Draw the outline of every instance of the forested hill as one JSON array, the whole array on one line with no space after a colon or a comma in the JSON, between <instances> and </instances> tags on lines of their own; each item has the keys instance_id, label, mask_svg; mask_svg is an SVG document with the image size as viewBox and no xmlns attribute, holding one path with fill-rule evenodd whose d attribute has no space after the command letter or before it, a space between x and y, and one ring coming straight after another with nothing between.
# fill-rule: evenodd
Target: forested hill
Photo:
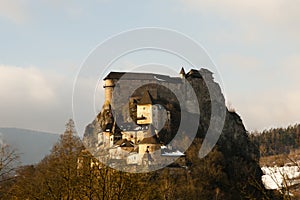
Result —
<instances>
[{"instance_id":1,"label":"forested hill","mask_svg":"<svg viewBox=\"0 0 300 200\"><path fill-rule=\"evenodd\" d=\"M250 137L253 142L258 146L260 150L261 156L267 156L281 154L287 154L292 150L300 148L300 124L295 124L297 125L289 126L286 128L274 128L267 130L262 131L264 132L254 132L250 134Z\"/></svg>"}]
</instances>

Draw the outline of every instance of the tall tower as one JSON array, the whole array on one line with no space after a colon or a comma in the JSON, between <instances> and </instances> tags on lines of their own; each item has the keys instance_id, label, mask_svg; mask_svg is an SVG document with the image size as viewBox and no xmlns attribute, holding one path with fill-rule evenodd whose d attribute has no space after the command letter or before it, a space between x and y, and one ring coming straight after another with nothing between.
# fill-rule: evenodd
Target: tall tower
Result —
<instances>
[{"instance_id":1,"label":"tall tower","mask_svg":"<svg viewBox=\"0 0 300 200\"><path fill-rule=\"evenodd\" d=\"M152 111L153 100L149 92L150 91L146 91L140 101L137 106L137 123L140 124L150 124L153 122Z\"/></svg>"},{"instance_id":2,"label":"tall tower","mask_svg":"<svg viewBox=\"0 0 300 200\"><path fill-rule=\"evenodd\" d=\"M113 79L105 79L105 85L103 86L105 89L105 101L111 102L112 98L112 96L113 90L115 86L114 81Z\"/></svg>"}]
</instances>

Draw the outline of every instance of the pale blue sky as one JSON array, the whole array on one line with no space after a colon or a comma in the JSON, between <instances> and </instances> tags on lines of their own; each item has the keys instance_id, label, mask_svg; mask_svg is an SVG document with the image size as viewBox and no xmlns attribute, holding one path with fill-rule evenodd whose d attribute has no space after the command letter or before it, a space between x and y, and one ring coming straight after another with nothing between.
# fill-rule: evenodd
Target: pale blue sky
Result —
<instances>
[{"instance_id":1,"label":"pale blue sky","mask_svg":"<svg viewBox=\"0 0 300 200\"><path fill-rule=\"evenodd\" d=\"M270 127L292 124L300 121L300 82L298 76L300 69L300 15L298 11L300 1L285 0L243 1L225 0L220 2L215 0L207 1L195 0L135 1L96 0L85 3L78 1L50 1L18 0L14 1L2 0L0 6L0 123L1 127L10 126L58 132L64 131L64 124L72 114L71 103L72 85L80 65L93 49L100 43L111 36L130 29L145 27L161 27L175 30L187 35L202 44L216 64L223 82L223 87L226 99L237 111L241 116L248 130L260 130ZM123 64L134 63L133 59L128 57Z\"/></svg>"}]
</instances>

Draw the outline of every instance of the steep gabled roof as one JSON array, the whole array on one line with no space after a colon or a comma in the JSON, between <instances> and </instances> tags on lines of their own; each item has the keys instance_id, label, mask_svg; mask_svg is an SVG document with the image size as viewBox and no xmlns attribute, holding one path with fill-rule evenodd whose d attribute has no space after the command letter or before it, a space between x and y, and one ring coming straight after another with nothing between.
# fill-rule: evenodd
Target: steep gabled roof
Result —
<instances>
[{"instance_id":1,"label":"steep gabled roof","mask_svg":"<svg viewBox=\"0 0 300 200\"><path fill-rule=\"evenodd\" d=\"M180 74L185 75L186 74L184 68L182 66L180 73Z\"/></svg>"},{"instance_id":2,"label":"steep gabled roof","mask_svg":"<svg viewBox=\"0 0 300 200\"><path fill-rule=\"evenodd\" d=\"M133 147L135 146L131 143L133 142L131 142L126 139L122 139L118 141L114 144L117 146L124 147Z\"/></svg>"},{"instance_id":3,"label":"steep gabled roof","mask_svg":"<svg viewBox=\"0 0 300 200\"><path fill-rule=\"evenodd\" d=\"M144 92L143 96L139 102L138 104L141 105L151 104L152 106L153 102L153 99L150 93L148 92L150 91L145 91L147 92Z\"/></svg>"},{"instance_id":4,"label":"steep gabled roof","mask_svg":"<svg viewBox=\"0 0 300 200\"><path fill-rule=\"evenodd\" d=\"M200 74L199 70L191 69L186 75L186 77L201 78L202 78L201 74Z\"/></svg>"}]
</instances>

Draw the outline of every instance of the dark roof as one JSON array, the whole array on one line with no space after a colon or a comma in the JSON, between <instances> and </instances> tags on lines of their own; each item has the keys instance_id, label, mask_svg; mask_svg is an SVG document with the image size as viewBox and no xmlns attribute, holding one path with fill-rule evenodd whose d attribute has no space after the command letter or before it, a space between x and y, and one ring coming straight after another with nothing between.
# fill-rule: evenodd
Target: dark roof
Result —
<instances>
[{"instance_id":1,"label":"dark roof","mask_svg":"<svg viewBox=\"0 0 300 200\"><path fill-rule=\"evenodd\" d=\"M135 146L131 143L133 142L131 142L126 139L122 139L118 141L114 144L119 146L122 147L133 147Z\"/></svg>"},{"instance_id":2,"label":"dark roof","mask_svg":"<svg viewBox=\"0 0 300 200\"><path fill-rule=\"evenodd\" d=\"M153 99L150 93L148 92L150 91L145 91L141 99L138 104L142 105L149 104L153 104Z\"/></svg>"},{"instance_id":3,"label":"dark roof","mask_svg":"<svg viewBox=\"0 0 300 200\"><path fill-rule=\"evenodd\" d=\"M113 79L120 79L122 78L124 80L151 80L171 82L181 82L181 79L178 77L172 77L165 75L156 74L150 73L142 73L124 72L111 72L102 80Z\"/></svg>"},{"instance_id":4,"label":"dark roof","mask_svg":"<svg viewBox=\"0 0 300 200\"><path fill-rule=\"evenodd\" d=\"M191 69L186 75L186 77L189 77L202 78L201 74L200 74L199 70Z\"/></svg>"},{"instance_id":5,"label":"dark roof","mask_svg":"<svg viewBox=\"0 0 300 200\"><path fill-rule=\"evenodd\" d=\"M113 124L114 123L108 123L107 125L106 123L105 130L103 131L108 132L112 132Z\"/></svg>"},{"instance_id":6,"label":"dark roof","mask_svg":"<svg viewBox=\"0 0 300 200\"><path fill-rule=\"evenodd\" d=\"M148 131L148 135L147 133L144 138L140 143L141 144L160 144L160 141L155 132L154 127L149 127ZM152 126L151 124L150 126Z\"/></svg>"},{"instance_id":7,"label":"dark roof","mask_svg":"<svg viewBox=\"0 0 300 200\"><path fill-rule=\"evenodd\" d=\"M182 66L180 73L180 74L185 75L186 74L184 68Z\"/></svg>"},{"instance_id":8,"label":"dark roof","mask_svg":"<svg viewBox=\"0 0 300 200\"><path fill-rule=\"evenodd\" d=\"M139 149L138 145L137 147L136 147L129 152L131 153L138 153Z\"/></svg>"}]
</instances>

